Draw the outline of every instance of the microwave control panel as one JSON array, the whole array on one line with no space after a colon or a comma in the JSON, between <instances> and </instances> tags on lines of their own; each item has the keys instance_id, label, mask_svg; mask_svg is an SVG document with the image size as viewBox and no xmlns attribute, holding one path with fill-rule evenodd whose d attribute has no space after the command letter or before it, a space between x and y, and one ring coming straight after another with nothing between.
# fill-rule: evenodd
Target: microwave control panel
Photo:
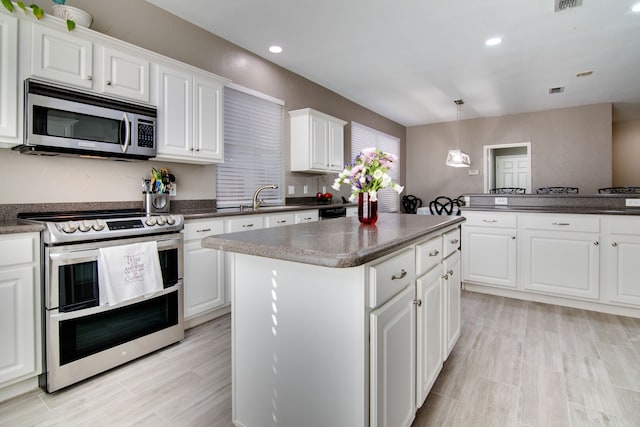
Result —
<instances>
[{"instance_id":1,"label":"microwave control panel","mask_svg":"<svg viewBox=\"0 0 640 427\"><path fill-rule=\"evenodd\" d=\"M137 138L138 146L148 148L154 148L154 144L155 138L154 139L155 129L155 122L148 120L138 119L138 134Z\"/></svg>"}]
</instances>

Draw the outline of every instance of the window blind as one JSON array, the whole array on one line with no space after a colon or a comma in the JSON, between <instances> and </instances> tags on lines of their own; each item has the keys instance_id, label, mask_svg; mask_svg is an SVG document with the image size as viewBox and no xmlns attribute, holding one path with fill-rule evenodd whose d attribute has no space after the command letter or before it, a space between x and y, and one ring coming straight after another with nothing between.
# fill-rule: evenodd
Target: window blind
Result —
<instances>
[{"instance_id":1,"label":"window blind","mask_svg":"<svg viewBox=\"0 0 640 427\"><path fill-rule=\"evenodd\" d=\"M400 139L356 122L351 122L351 139L351 160L363 149L373 147L380 149L381 151L394 154L399 157L400 153ZM397 212L400 208L400 196L396 191L390 188L386 188L378 192L378 212ZM400 174L400 164L398 163L388 172L394 182L403 185L399 182Z\"/></svg>"},{"instance_id":2,"label":"window blind","mask_svg":"<svg viewBox=\"0 0 640 427\"><path fill-rule=\"evenodd\" d=\"M218 207L250 205L255 190L262 185L277 184L279 189L262 191L259 196L268 204L284 204L284 179L283 128L284 112L283 103L265 96L259 96L252 92L236 87L226 86L224 90L224 163L216 165L216 198Z\"/></svg>"}]
</instances>

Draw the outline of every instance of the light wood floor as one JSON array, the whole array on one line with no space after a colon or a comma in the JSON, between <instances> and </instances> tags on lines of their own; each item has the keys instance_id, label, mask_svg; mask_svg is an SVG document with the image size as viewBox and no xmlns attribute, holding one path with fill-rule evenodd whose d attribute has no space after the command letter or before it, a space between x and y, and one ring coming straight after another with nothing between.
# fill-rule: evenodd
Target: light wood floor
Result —
<instances>
[{"instance_id":1,"label":"light wood floor","mask_svg":"<svg viewBox=\"0 0 640 427\"><path fill-rule=\"evenodd\" d=\"M640 320L468 292L463 292L463 329L459 340L427 400L418 413L413 427L438 426L640 426ZM0 426L58 425L105 426L231 426L230 316L225 316L187 331L183 342L86 381L53 394L35 392L0 404Z\"/></svg>"}]
</instances>

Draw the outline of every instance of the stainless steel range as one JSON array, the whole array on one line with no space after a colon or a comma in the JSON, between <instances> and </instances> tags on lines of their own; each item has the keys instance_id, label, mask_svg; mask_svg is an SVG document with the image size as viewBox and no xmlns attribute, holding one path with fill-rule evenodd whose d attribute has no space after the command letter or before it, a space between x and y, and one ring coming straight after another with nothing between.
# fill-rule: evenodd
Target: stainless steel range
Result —
<instances>
[{"instance_id":1,"label":"stainless steel range","mask_svg":"<svg viewBox=\"0 0 640 427\"><path fill-rule=\"evenodd\" d=\"M52 392L183 339L183 239L181 231L185 226L182 215L148 215L136 210L91 212L18 214L22 221L43 223L46 229L42 234L44 269L43 273L45 334L46 390ZM103 261L106 248L126 249L143 245L149 242L156 248L163 284L156 283L157 291L113 303L101 303L102 278L109 265Z\"/></svg>"}]
</instances>

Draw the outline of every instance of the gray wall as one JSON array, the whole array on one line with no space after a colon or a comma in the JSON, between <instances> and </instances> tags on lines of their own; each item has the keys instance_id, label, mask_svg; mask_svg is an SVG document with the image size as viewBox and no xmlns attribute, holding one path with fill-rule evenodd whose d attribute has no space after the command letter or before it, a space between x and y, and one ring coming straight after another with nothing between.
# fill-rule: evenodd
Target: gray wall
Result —
<instances>
[{"instance_id":1,"label":"gray wall","mask_svg":"<svg viewBox=\"0 0 640 427\"><path fill-rule=\"evenodd\" d=\"M629 121L617 122L613 124L613 177L612 182L613 186L640 186L640 120L631 120Z\"/></svg>"},{"instance_id":2,"label":"gray wall","mask_svg":"<svg viewBox=\"0 0 640 427\"><path fill-rule=\"evenodd\" d=\"M451 122L407 128L407 194L413 194L423 199L423 204L439 195L457 196L466 193L482 193L484 176L483 164L483 145L531 142L532 166L532 188L547 186L578 186L582 194L596 193L598 188L612 185L612 116L610 103L479 119L463 120L461 124L461 149L471 156L471 169L479 169L480 175L468 176L469 169L447 167L444 163L448 150L456 147L456 122Z\"/></svg>"},{"instance_id":3,"label":"gray wall","mask_svg":"<svg viewBox=\"0 0 640 427\"><path fill-rule=\"evenodd\" d=\"M404 160L405 128L354 103L326 89L172 15L142 0L69 0L66 4L84 9L94 17L92 29L228 78L238 84L284 100L286 110L311 107L347 121L356 121L400 138L401 146L400 158ZM176 175L178 184L178 199L215 199L215 166L201 166L162 162L145 162L123 163L72 158L42 158L21 155L5 150L0 150L0 169L9 179L4 181L0 199L1 203L112 201L141 200L140 189L141 178L148 175L151 167L165 166ZM336 176L312 175L289 172L289 120L285 120L286 185L294 185L300 194L304 184L308 185L311 196L323 185L330 186ZM346 162L350 156L350 127L346 128ZM51 3L42 1L41 5L47 13L51 13Z\"/></svg>"}]
</instances>

